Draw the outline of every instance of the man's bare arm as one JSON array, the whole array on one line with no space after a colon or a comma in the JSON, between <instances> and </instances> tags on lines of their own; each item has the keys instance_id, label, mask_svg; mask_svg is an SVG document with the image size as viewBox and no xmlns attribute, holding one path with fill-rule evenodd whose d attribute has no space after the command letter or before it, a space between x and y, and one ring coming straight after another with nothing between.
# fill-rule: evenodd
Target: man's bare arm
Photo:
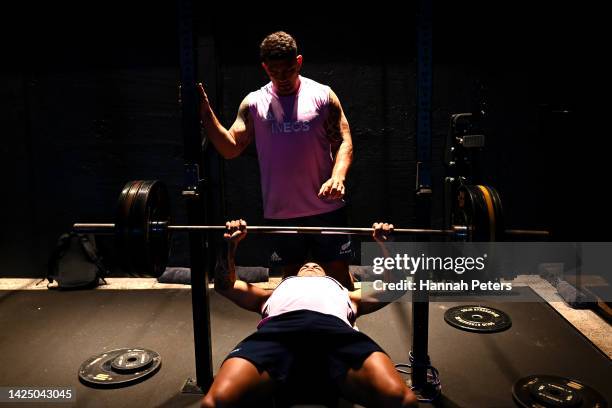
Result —
<instances>
[{"instance_id":1,"label":"man's bare arm","mask_svg":"<svg viewBox=\"0 0 612 408\"><path fill-rule=\"evenodd\" d=\"M362 291L362 289L358 289L349 293L349 297L356 307L358 316L374 312L388 305L390 301L397 299L403 295L406 291L397 291L392 295L385 293L375 291L366 295ZM381 250L382 256L385 258L391 257L386 244L392 241L392 232L394 228L393 224L381 223L375 223L373 226L373 238L378 244ZM383 282L397 282L405 277L405 274L396 270L389 270L385 268L384 275L381 277Z\"/></svg>"},{"instance_id":2,"label":"man's bare arm","mask_svg":"<svg viewBox=\"0 0 612 408\"><path fill-rule=\"evenodd\" d=\"M326 135L332 147L332 150L335 155L334 164L331 177L321 188L319 194L320 198L339 199L343 197L345 191L344 182L353 158L353 148L350 127L339 100L336 94L330 89L330 96L329 112L325 123Z\"/></svg>"},{"instance_id":3,"label":"man's bare arm","mask_svg":"<svg viewBox=\"0 0 612 408\"><path fill-rule=\"evenodd\" d=\"M225 236L228 241L228 249L227 258L220 263L216 268L214 286L216 291L244 309L258 313L261 313L261 308L272 292L255 286L236 278L235 265L235 258L238 242L244 238L247 230L241 230L243 224L246 229L246 223L242 220L229 222L228 231Z\"/></svg>"},{"instance_id":4,"label":"man's bare arm","mask_svg":"<svg viewBox=\"0 0 612 408\"><path fill-rule=\"evenodd\" d=\"M224 158L229 159L239 156L252 140L254 134L254 130L249 111L248 97L244 98L240 105L237 116L231 128L228 131L219 121L211 107L206 94L202 85L198 85L201 100L200 115L206 134L217 150Z\"/></svg>"}]
</instances>

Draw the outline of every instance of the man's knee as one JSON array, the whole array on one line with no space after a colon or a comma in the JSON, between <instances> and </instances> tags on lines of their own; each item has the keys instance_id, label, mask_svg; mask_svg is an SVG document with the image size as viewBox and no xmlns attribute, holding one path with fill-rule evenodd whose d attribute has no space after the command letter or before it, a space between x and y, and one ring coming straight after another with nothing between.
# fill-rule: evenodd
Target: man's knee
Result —
<instances>
[{"instance_id":1,"label":"man's knee","mask_svg":"<svg viewBox=\"0 0 612 408\"><path fill-rule=\"evenodd\" d=\"M408 387L401 383L397 383L385 387L384 391L380 394L381 406L387 407L410 408L418 407L418 401L415 395Z\"/></svg>"},{"instance_id":2,"label":"man's knee","mask_svg":"<svg viewBox=\"0 0 612 408\"><path fill-rule=\"evenodd\" d=\"M209 391L203 399L201 405L202 408L215 408L230 407L235 406L240 403L240 395L236 395L236 394L232 389L230 384L225 385L221 384L215 384Z\"/></svg>"},{"instance_id":3,"label":"man's knee","mask_svg":"<svg viewBox=\"0 0 612 408\"><path fill-rule=\"evenodd\" d=\"M410 389L406 389L408 390L405 390L403 399L402 408L414 408L418 407L418 400L415 394Z\"/></svg>"},{"instance_id":4,"label":"man's knee","mask_svg":"<svg viewBox=\"0 0 612 408\"><path fill-rule=\"evenodd\" d=\"M214 408L216 407L215 402L211 394L209 393L202 399L201 404L201 408Z\"/></svg>"},{"instance_id":5,"label":"man's knee","mask_svg":"<svg viewBox=\"0 0 612 408\"><path fill-rule=\"evenodd\" d=\"M221 394L211 395L209 392L203 399L201 403L201 408L215 408L234 407L238 405L239 401L232 398L228 398L228 396L220 395Z\"/></svg>"}]
</instances>

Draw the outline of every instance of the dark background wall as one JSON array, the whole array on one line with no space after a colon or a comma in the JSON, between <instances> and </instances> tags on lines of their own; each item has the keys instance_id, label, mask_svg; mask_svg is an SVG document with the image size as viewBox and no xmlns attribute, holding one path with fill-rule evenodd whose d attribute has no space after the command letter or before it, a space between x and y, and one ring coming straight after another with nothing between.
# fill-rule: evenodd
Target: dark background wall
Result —
<instances>
[{"instance_id":1,"label":"dark background wall","mask_svg":"<svg viewBox=\"0 0 612 408\"><path fill-rule=\"evenodd\" d=\"M113 218L115 201L123 183L133 179L162 179L170 188L176 222L186 219L180 194L183 183L183 147L177 89L179 78L176 5L92 3L81 8L51 5L11 10L1 32L4 64L0 70L0 93L2 133L2 167L6 182L2 197L3 227L0 234L0 276L43 276L46 259L58 235L76 220L103 221ZM571 7L542 5L527 8L513 3L504 9L473 3L469 6L435 4L434 13L434 76L433 129L434 186L433 226L442 226L442 159L450 114L475 110L483 96L488 105L487 146L481 179L500 190L510 226L551 228L559 240L606 240L605 201L586 199L606 173L601 151L588 137L581 118L585 100L580 94L586 68L580 18ZM267 33L280 29L294 33L305 59L303 75L330 85L340 97L352 129L355 160L347 182L351 224L364 227L383 217L401 226L414 224L416 59L414 10L353 9L349 18L342 12L293 13L280 19L267 10L216 10L214 14L197 4L199 75L207 87L222 123L230 127L243 96L268 82L258 64L258 44ZM253 225L261 222L262 212L256 153L252 146L238 159L223 162L225 216L246 218ZM266 264L265 241L253 237L243 248L242 264ZM177 235L173 241L172 265L187 265L185 237ZM102 236L97 240L109 262L113 263L112 241ZM221 190L215 184L213 199L218 200Z\"/></svg>"}]
</instances>

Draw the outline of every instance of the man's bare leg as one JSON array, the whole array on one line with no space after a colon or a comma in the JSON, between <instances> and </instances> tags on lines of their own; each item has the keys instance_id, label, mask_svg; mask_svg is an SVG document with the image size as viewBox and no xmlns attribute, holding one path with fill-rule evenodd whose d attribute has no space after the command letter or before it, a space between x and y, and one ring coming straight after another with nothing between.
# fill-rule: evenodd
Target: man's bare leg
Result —
<instances>
[{"instance_id":1,"label":"man's bare leg","mask_svg":"<svg viewBox=\"0 0 612 408\"><path fill-rule=\"evenodd\" d=\"M382 407L386 408L399 407L403 408L408 407L413 408L418 406L417 398L404 381L396 370L392 362L386 354L381 352L374 352L366 359L360 368L356 369L350 369L346 377L340 385L340 389L343 397L358 404L370 407Z\"/></svg>"},{"instance_id":2,"label":"man's bare leg","mask_svg":"<svg viewBox=\"0 0 612 408\"><path fill-rule=\"evenodd\" d=\"M334 278L350 291L354 290L354 281L352 276L349 271L349 265L348 261L342 260L330 261L332 262L321 263L321 266L325 271L327 275Z\"/></svg>"},{"instance_id":3,"label":"man's bare leg","mask_svg":"<svg viewBox=\"0 0 612 408\"><path fill-rule=\"evenodd\" d=\"M211 387L201 403L201 408L224 407L235 407L265 405L256 403L271 398L274 388L274 382L266 371L260 373L254 364L243 358L236 357L227 359L221 367Z\"/></svg>"}]
</instances>

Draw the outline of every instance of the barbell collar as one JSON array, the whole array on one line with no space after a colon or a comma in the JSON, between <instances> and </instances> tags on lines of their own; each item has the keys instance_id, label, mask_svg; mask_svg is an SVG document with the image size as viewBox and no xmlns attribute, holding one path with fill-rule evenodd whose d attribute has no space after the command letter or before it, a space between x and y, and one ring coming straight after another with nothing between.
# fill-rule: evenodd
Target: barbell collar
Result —
<instances>
[{"instance_id":1,"label":"barbell collar","mask_svg":"<svg viewBox=\"0 0 612 408\"><path fill-rule=\"evenodd\" d=\"M75 232L87 234L115 234L115 227L116 227L114 223L75 223L72 228Z\"/></svg>"},{"instance_id":2,"label":"barbell collar","mask_svg":"<svg viewBox=\"0 0 612 408\"><path fill-rule=\"evenodd\" d=\"M514 229L508 229L510 230L505 230L504 233L508 236L532 236L549 237L550 235L550 231L542 230L536 230Z\"/></svg>"}]
</instances>

